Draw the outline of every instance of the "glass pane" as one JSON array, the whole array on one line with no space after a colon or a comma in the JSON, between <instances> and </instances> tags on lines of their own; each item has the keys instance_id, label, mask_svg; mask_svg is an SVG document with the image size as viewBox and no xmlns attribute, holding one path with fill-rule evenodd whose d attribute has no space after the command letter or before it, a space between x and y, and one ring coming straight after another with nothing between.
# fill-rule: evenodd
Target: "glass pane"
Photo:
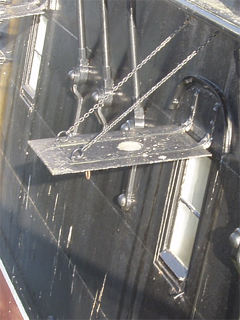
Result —
<instances>
[{"instance_id":1,"label":"glass pane","mask_svg":"<svg viewBox=\"0 0 240 320\"><path fill-rule=\"evenodd\" d=\"M29 83L28 83L31 88L35 92L37 85L38 78L39 74L41 60L41 56L36 52L34 52L33 60L32 65L31 71L29 79Z\"/></svg>"},{"instance_id":2,"label":"glass pane","mask_svg":"<svg viewBox=\"0 0 240 320\"><path fill-rule=\"evenodd\" d=\"M183 183L181 193L181 197L188 202L193 205L194 208L200 213L204 196L206 186L208 178L211 162L210 158L194 158L187 161L186 169Z\"/></svg>"},{"instance_id":3,"label":"glass pane","mask_svg":"<svg viewBox=\"0 0 240 320\"><path fill-rule=\"evenodd\" d=\"M187 269L189 266L190 260L194 243L195 238L198 224L199 220L184 204L180 202L178 206L177 212L173 228L173 231L169 247L170 252L176 256L185 266Z\"/></svg>"},{"instance_id":4,"label":"glass pane","mask_svg":"<svg viewBox=\"0 0 240 320\"><path fill-rule=\"evenodd\" d=\"M43 50L44 43L46 31L47 25L47 18L43 16L40 16L39 26L38 27L36 39L35 50L40 54L42 54Z\"/></svg>"}]
</instances>

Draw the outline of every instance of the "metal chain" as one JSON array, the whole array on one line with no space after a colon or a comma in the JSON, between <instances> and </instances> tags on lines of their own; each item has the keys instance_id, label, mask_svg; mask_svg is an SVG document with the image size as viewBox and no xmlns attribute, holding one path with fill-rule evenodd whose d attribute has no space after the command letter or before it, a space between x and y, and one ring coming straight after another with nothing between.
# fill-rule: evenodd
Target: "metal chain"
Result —
<instances>
[{"instance_id":1,"label":"metal chain","mask_svg":"<svg viewBox=\"0 0 240 320\"><path fill-rule=\"evenodd\" d=\"M107 93L91 108L81 117L66 131L62 131L58 133L56 140L61 141L61 137L62 137L66 138L62 141L66 141L71 134L80 123L84 122L88 117L98 109L104 106L104 102L117 91L138 71L150 60L176 36L188 23L194 19L195 18L189 17L191 18L186 19L182 25L178 28L169 36L158 46L140 63L120 81L117 85L112 87L112 90Z\"/></svg>"},{"instance_id":2,"label":"metal chain","mask_svg":"<svg viewBox=\"0 0 240 320\"><path fill-rule=\"evenodd\" d=\"M218 33L219 32L216 32L210 37L201 45L190 54L179 64L169 73L155 85L124 112L121 115L108 125L97 135L80 149L78 148L73 151L71 157L71 159L78 158L82 157L84 151L88 149L94 144L104 135L116 125L125 117L131 112L140 104L145 100L154 92L160 87L169 79L175 74L184 66L196 56Z\"/></svg>"}]
</instances>

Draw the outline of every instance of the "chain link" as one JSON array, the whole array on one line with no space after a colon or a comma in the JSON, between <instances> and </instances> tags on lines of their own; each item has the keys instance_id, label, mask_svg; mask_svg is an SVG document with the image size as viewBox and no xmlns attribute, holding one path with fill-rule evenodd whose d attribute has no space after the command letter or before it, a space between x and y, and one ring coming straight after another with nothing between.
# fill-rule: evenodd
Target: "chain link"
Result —
<instances>
[{"instance_id":1,"label":"chain link","mask_svg":"<svg viewBox=\"0 0 240 320\"><path fill-rule=\"evenodd\" d=\"M117 85L112 87L112 90L107 93L91 108L81 117L66 131L62 131L58 133L56 140L61 141L67 141L69 136L73 133L75 129L79 124L83 122L93 113L98 109L104 106L104 102L124 85L134 74L138 71L149 61L177 35L188 23L194 19L194 18L190 17L189 18L185 20L183 24L178 28L169 36L158 46L140 63L120 81ZM63 140L61 139L64 138Z\"/></svg>"},{"instance_id":2,"label":"chain link","mask_svg":"<svg viewBox=\"0 0 240 320\"><path fill-rule=\"evenodd\" d=\"M212 41L212 40L218 33L219 32L215 32L212 36L207 39L207 41L206 41L190 54L179 64L169 73L155 85L124 112L117 118L108 125L97 135L91 140L81 148L78 148L74 150L71 156L71 159L78 158L80 158L87 149L88 149L94 144L104 135L116 125L131 112L140 104L145 100L154 92L160 87L169 79L175 74L184 66L196 56L208 43Z\"/></svg>"}]
</instances>

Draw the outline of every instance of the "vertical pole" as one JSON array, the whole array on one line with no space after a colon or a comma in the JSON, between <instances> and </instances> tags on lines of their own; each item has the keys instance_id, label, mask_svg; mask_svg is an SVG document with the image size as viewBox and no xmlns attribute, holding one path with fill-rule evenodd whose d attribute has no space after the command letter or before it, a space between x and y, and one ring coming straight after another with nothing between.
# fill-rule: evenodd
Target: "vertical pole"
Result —
<instances>
[{"instance_id":1,"label":"vertical pole","mask_svg":"<svg viewBox=\"0 0 240 320\"><path fill-rule=\"evenodd\" d=\"M79 49L79 65L82 66L87 66L88 64L86 49L86 35L85 28L84 9L84 5L83 0L77 0L78 19L78 31Z\"/></svg>"},{"instance_id":2,"label":"vertical pole","mask_svg":"<svg viewBox=\"0 0 240 320\"><path fill-rule=\"evenodd\" d=\"M108 15L108 10L107 1L105 0L101 0L102 21L103 39L103 61L104 67L103 65L104 83L104 88L105 93L106 93L112 89L113 84L111 68L110 48L109 43L109 36Z\"/></svg>"},{"instance_id":3,"label":"vertical pole","mask_svg":"<svg viewBox=\"0 0 240 320\"><path fill-rule=\"evenodd\" d=\"M132 70L136 68L138 64L137 47L137 41L136 18L136 0L128 0L129 18L129 28L130 44L131 60L131 64ZM134 200L134 190L135 182L137 174L137 166L132 166L129 174L127 187L125 193L121 194L118 198L118 202L121 207L125 210L129 210ZM144 128L145 123L144 122L144 110L141 104L134 110L134 128ZM136 102L140 96L140 89L138 73L137 71L133 76L133 94L134 102ZM128 125L125 125L125 128L128 129Z\"/></svg>"},{"instance_id":4,"label":"vertical pole","mask_svg":"<svg viewBox=\"0 0 240 320\"><path fill-rule=\"evenodd\" d=\"M98 91L93 93L93 98L96 103L112 90L113 84L111 65L110 48L109 41L109 37L108 14L108 9L107 0L101 0L102 27L103 57L103 72L104 88L99 90ZM102 111L102 107L100 107L96 112L97 119L98 119L101 124L105 127L106 127L107 123L107 121ZM111 94L104 102L104 106L110 106L112 103L113 97Z\"/></svg>"},{"instance_id":5,"label":"vertical pole","mask_svg":"<svg viewBox=\"0 0 240 320\"><path fill-rule=\"evenodd\" d=\"M136 68L138 64L137 45L137 39L136 18L136 1L134 0L129 0L129 29L130 41L131 61L131 65L132 69ZM135 109L134 113L135 127L139 128L143 128L144 126L144 111L142 106L141 104ZM136 72L133 76L133 87L134 103L140 96L140 89L138 72Z\"/></svg>"}]
</instances>

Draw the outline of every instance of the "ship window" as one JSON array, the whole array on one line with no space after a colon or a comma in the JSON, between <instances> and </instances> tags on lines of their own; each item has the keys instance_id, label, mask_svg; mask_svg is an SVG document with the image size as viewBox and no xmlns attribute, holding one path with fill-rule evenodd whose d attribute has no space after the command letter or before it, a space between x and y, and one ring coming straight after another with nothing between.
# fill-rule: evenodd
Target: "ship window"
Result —
<instances>
[{"instance_id":1,"label":"ship window","mask_svg":"<svg viewBox=\"0 0 240 320\"><path fill-rule=\"evenodd\" d=\"M210 169L211 161L207 156L206 158L195 158L183 161L179 161L175 163L172 175L171 184L165 208L162 225L160 229L159 243L158 244L157 253L155 256L155 265L158 267L164 266L170 269L171 273L180 280L184 280L187 276L198 227L201 216L201 212Z\"/></svg>"},{"instance_id":2,"label":"ship window","mask_svg":"<svg viewBox=\"0 0 240 320\"><path fill-rule=\"evenodd\" d=\"M23 80L22 85L21 95L31 108L34 104L38 81L40 73L41 61L42 61L43 51L45 39L47 26L47 19L44 15L34 17L33 21L33 25L30 33L26 58Z\"/></svg>"}]
</instances>

